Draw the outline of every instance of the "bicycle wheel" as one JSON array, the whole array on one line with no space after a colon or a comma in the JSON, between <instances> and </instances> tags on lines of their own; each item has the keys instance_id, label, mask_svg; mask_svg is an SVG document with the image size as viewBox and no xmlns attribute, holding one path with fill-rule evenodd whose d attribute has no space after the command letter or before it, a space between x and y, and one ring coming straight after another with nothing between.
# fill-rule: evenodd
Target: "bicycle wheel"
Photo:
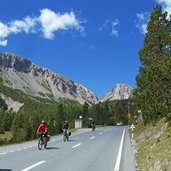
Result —
<instances>
[{"instance_id":1,"label":"bicycle wheel","mask_svg":"<svg viewBox=\"0 0 171 171\"><path fill-rule=\"evenodd\" d=\"M69 136L67 134L67 141L69 141Z\"/></svg>"},{"instance_id":2,"label":"bicycle wheel","mask_svg":"<svg viewBox=\"0 0 171 171\"><path fill-rule=\"evenodd\" d=\"M64 143L67 139L66 135L65 134L63 137Z\"/></svg>"},{"instance_id":3,"label":"bicycle wheel","mask_svg":"<svg viewBox=\"0 0 171 171\"><path fill-rule=\"evenodd\" d=\"M47 147L47 143L48 142L44 143L44 149L48 148Z\"/></svg>"},{"instance_id":4,"label":"bicycle wheel","mask_svg":"<svg viewBox=\"0 0 171 171\"><path fill-rule=\"evenodd\" d=\"M38 149L41 150L43 145L43 142L41 138L39 138L38 143Z\"/></svg>"}]
</instances>

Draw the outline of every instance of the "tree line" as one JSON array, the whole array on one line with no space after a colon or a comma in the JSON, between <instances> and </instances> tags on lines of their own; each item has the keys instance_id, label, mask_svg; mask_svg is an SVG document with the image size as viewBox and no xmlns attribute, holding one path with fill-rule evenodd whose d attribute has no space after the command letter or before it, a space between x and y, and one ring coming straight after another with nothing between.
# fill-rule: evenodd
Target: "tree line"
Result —
<instances>
[{"instance_id":1,"label":"tree line","mask_svg":"<svg viewBox=\"0 0 171 171\"><path fill-rule=\"evenodd\" d=\"M64 100L66 101L55 102L51 101L51 103L47 102L30 99L25 99L25 103L18 112L14 112L11 110L7 110L7 106L5 103L5 101L0 98L0 133L1 135L8 131L11 133L11 137L7 139L0 138L0 144L6 144L10 143L26 141L38 138L37 137L36 130L41 121L42 120L46 120L49 127L49 134L54 135L58 134L62 132L61 128L64 120L68 120L69 124L70 124L70 128L74 128L74 120L79 118L79 116L82 116L83 124L84 127L90 127L90 122L89 118L95 118L96 124L101 125L116 125L116 123L121 121L125 124L129 123L128 122L128 105L131 100L131 104L133 104L133 100L129 99L130 100L123 100L107 101L103 103L93 104L89 104L85 102L83 105L81 105L75 102ZM136 115L137 108L137 104L131 106L132 118Z\"/></svg>"}]
</instances>

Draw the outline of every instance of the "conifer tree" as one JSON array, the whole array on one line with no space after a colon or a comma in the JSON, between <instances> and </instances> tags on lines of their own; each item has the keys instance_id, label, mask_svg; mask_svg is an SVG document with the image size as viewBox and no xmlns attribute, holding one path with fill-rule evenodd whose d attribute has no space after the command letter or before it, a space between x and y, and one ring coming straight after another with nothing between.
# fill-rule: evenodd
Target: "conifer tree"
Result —
<instances>
[{"instance_id":1,"label":"conifer tree","mask_svg":"<svg viewBox=\"0 0 171 171\"><path fill-rule=\"evenodd\" d=\"M171 48L170 44L171 36L170 18L168 18L167 12L162 12L162 7L157 5L151 15L150 20L147 27L147 32L145 37L144 44L143 48L140 50L139 54L142 65L139 70L139 74L136 79L137 83L137 88L135 92L136 95L141 104L144 117L148 120L154 119L155 120L160 117L165 115L168 110L167 106L168 104L162 102L167 98L163 95L164 91L168 91L168 87L166 88L164 87L167 81L165 76L164 76L168 69L166 60L167 62L170 57L171 53Z\"/></svg>"}]
</instances>

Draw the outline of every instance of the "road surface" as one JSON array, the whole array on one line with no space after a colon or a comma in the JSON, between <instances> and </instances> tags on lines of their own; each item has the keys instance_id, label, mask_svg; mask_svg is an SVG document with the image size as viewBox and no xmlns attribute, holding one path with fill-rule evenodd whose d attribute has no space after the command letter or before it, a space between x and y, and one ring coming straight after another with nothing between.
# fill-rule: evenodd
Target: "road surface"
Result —
<instances>
[{"instance_id":1,"label":"road surface","mask_svg":"<svg viewBox=\"0 0 171 171\"><path fill-rule=\"evenodd\" d=\"M2 147L0 149L0 171L58 171L122 171L134 171L135 166L131 155L128 156L128 154L132 154L130 146L128 134L127 127L121 126L115 126L109 127L98 128L94 131L87 129L77 133L73 133L70 138L69 142L63 142L62 136L56 136L52 137L48 145L47 149L38 150L37 145L37 141L33 141L25 143L14 145ZM119 158L119 154L122 149L121 155ZM121 147L123 143L123 148Z\"/></svg>"}]
</instances>

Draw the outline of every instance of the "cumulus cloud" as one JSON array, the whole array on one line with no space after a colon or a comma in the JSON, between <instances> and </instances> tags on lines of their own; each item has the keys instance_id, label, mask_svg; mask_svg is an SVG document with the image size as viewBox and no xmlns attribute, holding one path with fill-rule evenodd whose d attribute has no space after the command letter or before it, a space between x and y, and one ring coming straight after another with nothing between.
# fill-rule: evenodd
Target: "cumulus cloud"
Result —
<instances>
[{"instance_id":1,"label":"cumulus cloud","mask_svg":"<svg viewBox=\"0 0 171 171\"><path fill-rule=\"evenodd\" d=\"M57 14L54 12L48 9L43 9L42 11L41 9L41 14L39 18L40 25L43 27L41 29L43 33L45 38L49 39L53 39L54 37L54 32L60 30L76 29L77 31L84 32L84 28L81 26L80 25L80 21L76 19L74 12L67 13L63 14L57 13Z\"/></svg>"},{"instance_id":2,"label":"cumulus cloud","mask_svg":"<svg viewBox=\"0 0 171 171\"><path fill-rule=\"evenodd\" d=\"M105 31L110 31L110 35L113 36L117 37L118 35L118 29L117 31L116 27L119 23L119 20L117 19L113 20L115 21L108 20L107 19L104 23L99 29L100 32Z\"/></svg>"},{"instance_id":3,"label":"cumulus cloud","mask_svg":"<svg viewBox=\"0 0 171 171\"><path fill-rule=\"evenodd\" d=\"M145 12L146 13L137 13L136 15L137 17L136 22L136 26L142 34L145 34L147 31L147 24L149 20L149 13Z\"/></svg>"},{"instance_id":4,"label":"cumulus cloud","mask_svg":"<svg viewBox=\"0 0 171 171\"><path fill-rule=\"evenodd\" d=\"M85 35L84 27L82 26L81 25L81 21L78 20L73 12L61 14L59 13L55 13L55 12L48 9L44 9L40 11L40 16L32 18L28 16L21 20L14 20L9 22L5 24L0 21L0 45L2 46L6 46L8 42L7 37L12 34L16 34L23 33L23 32L27 34L32 33L37 33L41 30L44 38L51 40L54 38L54 33L59 30L64 30L75 29L75 30L80 32L84 37Z\"/></svg>"}]
</instances>

